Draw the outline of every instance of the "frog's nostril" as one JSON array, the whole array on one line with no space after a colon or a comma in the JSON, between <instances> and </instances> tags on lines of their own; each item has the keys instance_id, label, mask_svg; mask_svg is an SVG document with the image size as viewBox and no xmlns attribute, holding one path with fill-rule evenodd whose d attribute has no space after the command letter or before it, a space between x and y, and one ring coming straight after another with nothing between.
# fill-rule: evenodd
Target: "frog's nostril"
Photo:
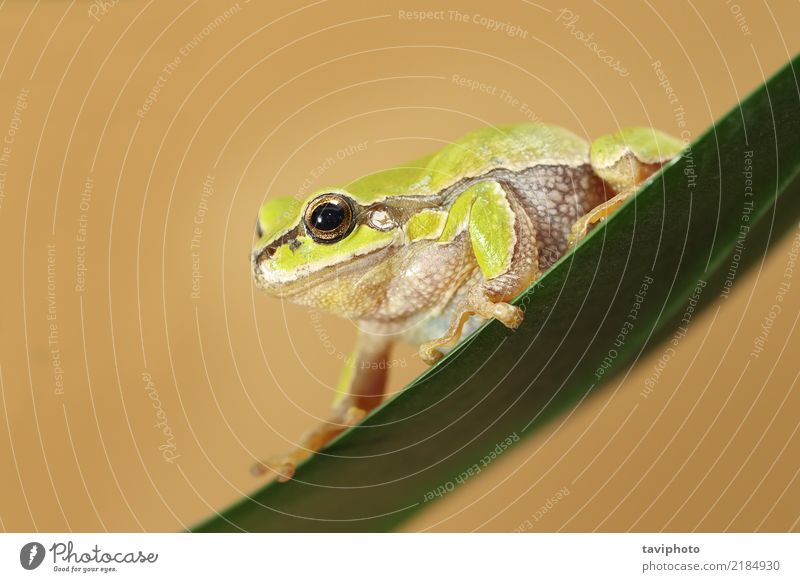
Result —
<instances>
[{"instance_id":1,"label":"frog's nostril","mask_svg":"<svg viewBox=\"0 0 800 582\"><path fill-rule=\"evenodd\" d=\"M258 266L261 266L274 256L276 249L272 246L266 246L259 252L256 258L256 262Z\"/></svg>"}]
</instances>

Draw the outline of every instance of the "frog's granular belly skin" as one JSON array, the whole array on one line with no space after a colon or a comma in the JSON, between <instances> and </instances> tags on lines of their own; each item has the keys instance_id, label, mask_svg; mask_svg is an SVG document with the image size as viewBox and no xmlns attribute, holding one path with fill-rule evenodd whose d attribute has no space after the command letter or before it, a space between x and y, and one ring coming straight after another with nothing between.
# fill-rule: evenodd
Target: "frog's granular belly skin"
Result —
<instances>
[{"instance_id":1,"label":"frog's granular belly skin","mask_svg":"<svg viewBox=\"0 0 800 582\"><path fill-rule=\"evenodd\" d=\"M608 187L593 171L589 164L576 167L549 165L538 165L517 173L509 173L501 178L516 192L525 211L534 223L539 253L539 269L544 271L557 261L568 249L567 237L573 224L582 216L612 195Z\"/></svg>"}]
</instances>

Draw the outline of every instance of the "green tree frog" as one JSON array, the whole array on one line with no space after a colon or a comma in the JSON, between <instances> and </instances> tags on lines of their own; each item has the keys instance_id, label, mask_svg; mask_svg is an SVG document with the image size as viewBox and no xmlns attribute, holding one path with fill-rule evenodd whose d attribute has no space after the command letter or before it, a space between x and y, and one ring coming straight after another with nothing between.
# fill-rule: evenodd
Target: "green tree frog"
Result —
<instances>
[{"instance_id":1,"label":"green tree frog","mask_svg":"<svg viewBox=\"0 0 800 582\"><path fill-rule=\"evenodd\" d=\"M684 148L680 141L651 128L628 128L590 143L563 128L539 124L526 123L481 128L416 161L363 177L343 186L320 189L303 201L289 196L269 199L260 209L257 224L257 241L252 252L252 271L257 287L268 294L354 320L360 329L357 344L342 372L330 420L306 434L293 452L257 464L255 473L274 472L280 481L293 477L295 466L378 405L383 397L390 346L401 339L419 347L420 358L432 365L444 351L477 328L483 321L494 318L513 330L523 321L523 311L510 303L599 221L603 220L635 192L635 188Z\"/></svg>"}]
</instances>

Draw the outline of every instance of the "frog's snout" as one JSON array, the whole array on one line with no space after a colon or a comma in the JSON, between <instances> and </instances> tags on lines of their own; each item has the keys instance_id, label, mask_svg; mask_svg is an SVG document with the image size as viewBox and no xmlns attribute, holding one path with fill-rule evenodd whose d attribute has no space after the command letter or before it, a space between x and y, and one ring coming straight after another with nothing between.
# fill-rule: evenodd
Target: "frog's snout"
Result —
<instances>
[{"instance_id":1,"label":"frog's snout","mask_svg":"<svg viewBox=\"0 0 800 582\"><path fill-rule=\"evenodd\" d=\"M275 247L268 245L261 248L255 249L252 254L252 271L254 279L258 286L262 288L266 286L265 276L269 268L268 263L275 253Z\"/></svg>"}]
</instances>

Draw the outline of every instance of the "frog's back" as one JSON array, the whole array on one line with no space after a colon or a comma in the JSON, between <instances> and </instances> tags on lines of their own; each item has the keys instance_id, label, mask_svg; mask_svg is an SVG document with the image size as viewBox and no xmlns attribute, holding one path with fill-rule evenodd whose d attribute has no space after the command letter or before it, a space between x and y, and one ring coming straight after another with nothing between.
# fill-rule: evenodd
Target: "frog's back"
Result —
<instances>
[{"instance_id":1,"label":"frog's back","mask_svg":"<svg viewBox=\"0 0 800 582\"><path fill-rule=\"evenodd\" d=\"M496 169L503 169L515 172L538 166L567 165L573 167L589 164L589 143L567 130L556 126L530 123L484 127L473 131L432 154L392 169L365 176L344 187L363 202L377 201L391 196L424 196L434 194L463 179L477 177Z\"/></svg>"}]
</instances>

